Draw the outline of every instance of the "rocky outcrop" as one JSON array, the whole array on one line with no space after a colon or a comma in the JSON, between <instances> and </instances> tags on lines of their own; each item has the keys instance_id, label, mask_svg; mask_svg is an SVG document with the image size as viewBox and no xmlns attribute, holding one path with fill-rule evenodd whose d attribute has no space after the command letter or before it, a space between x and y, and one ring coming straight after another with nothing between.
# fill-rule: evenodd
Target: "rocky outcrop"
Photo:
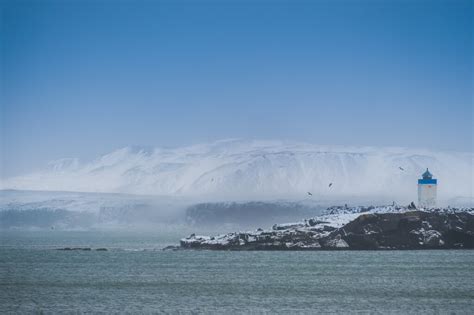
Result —
<instances>
[{"instance_id":1,"label":"rocky outcrop","mask_svg":"<svg viewBox=\"0 0 474 315\"><path fill-rule=\"evenodd\" d=\"M370 209L360 208L354 213L344 208L342 214L333 208L329 209L330 215L312 219L297 223L274 225L272 229L267 231L260 229L254 232L234 233L212 237L191 235L187 238L181 240L180 245L183 249L236 250L331 250L346 249L363 250L386 249L427 249L474 248L474 215L472 209L457 212L451 210L413 211L407 208L383 208L389 212L380 212L380 208L374 207Z\"/></svg>"},{"instance_id":2,"label":"rocky outcrop","mask_svg":"<svg viewBox=\"0 0 474 315\"><path fill-rule=\"evenodd\" d=\"M418 211L412 211L403 213L367 214L363 214L343 227L322 240L323 243L331 242L335 238L339 237L345 241L350 249L414 249L447 248L474 248L474 215L465 212L461 213L441 213Z\"/></svg>"},{"instance_id":3,"label":"rocky outcrop","mask_svg":"<svg viewBox=\"0 0 474 315\"><path fill-rule=\"evenodd\" d=\"M58 248L55 250L68 251L92 251L92 248L88 247L65 247L63 248ZM94 250L97 251L108 251L108 249L106 248L98 248Z\"/></svg>"}]
</instances>

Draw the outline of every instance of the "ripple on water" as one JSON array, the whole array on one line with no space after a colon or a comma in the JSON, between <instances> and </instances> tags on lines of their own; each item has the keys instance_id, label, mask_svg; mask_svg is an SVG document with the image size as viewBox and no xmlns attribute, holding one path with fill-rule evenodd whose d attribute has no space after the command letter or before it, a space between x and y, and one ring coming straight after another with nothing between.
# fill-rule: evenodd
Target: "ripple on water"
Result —
<instances>
[{"instance_id":1,"label":"ripple on water","mask_svg":"<svg viewBox=\"0 0 474 315\"><path fill-rule=\"evenodd\" d=\"M325 312L422 313L472 313L474 309L474 251L377 251L307 252L223 252L201 251L156 251L160 246L152 240L123 241L95 242L91 238L80 244L117 249L105 252L87 251L56 251L50 246L5 246L0 247L0 312L130 312L226 312L300 312L304 313ZM71 245L66 240L53 245Z\"/></svg>"}]
</instances>

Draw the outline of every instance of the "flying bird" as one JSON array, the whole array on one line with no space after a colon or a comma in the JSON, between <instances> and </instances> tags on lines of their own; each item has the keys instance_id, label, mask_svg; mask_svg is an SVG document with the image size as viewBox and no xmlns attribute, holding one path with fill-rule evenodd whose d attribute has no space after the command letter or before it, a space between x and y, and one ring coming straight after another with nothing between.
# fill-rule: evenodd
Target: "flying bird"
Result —
<instances>
[{"instance_id":1,"label":"flying bird","mask_svg":"<svg viewBox=\"0 0 474 315\"><path fill-rule=\"evenodd\" d=\"M306 193L310 196L314 195L310 192L308 192Z\"/></svg>"},{"instance_id":2,"label":"flying bird","mask_svg":"<svg viewBox=\"0 0 474 315\"><path fill-rule=\"evenodd\" d=\"M404 171L404 168L400 167L398 168L403 171Z\"/></svg>"},{"instance_id":3,"label":"flying bird","mask_svg":"<svg viewBox=\"0 0 474 315\"><path fill-rule=\"evenodd\" d=\"M334 183L329 183L328 187L331 187L333 184Z\"/></svg>"}]
</instances>

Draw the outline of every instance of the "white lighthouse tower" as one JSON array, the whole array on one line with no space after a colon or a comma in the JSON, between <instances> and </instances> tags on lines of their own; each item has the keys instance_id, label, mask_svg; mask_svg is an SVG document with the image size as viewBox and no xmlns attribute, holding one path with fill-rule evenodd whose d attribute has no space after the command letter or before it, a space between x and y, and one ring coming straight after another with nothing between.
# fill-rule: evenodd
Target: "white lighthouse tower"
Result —
<instances>
[{"instance_id":1,"label":"white lighthouse tower","mask_svg":"<svg viewBox=\"0 0 474 315\"><path fill-rule=\"evenodd\" d=\"M434 179L432 175L427 168L425 172L422 175L422 179L418 179L418 207L425 208L431 208L436 206L437 190L437 179Z\"/></svg>"}]
</instances>

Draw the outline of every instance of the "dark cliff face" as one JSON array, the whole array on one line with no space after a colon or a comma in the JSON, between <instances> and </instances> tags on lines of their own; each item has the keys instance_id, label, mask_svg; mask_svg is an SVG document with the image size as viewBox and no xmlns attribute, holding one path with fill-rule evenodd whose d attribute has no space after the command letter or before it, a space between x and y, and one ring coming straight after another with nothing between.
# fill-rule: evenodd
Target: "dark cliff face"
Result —
<instances>
[{"instance_id":1,"label":"dark cliff face","mask_svg":"<svg viewBox=\"0 0 474 315\"><path fill-rule=\"evenodd\" d=\"M374 213L362 214L352 221L339 228L326 226L324 222L314 222L310 220L300 224L275 226L271 231L258 230L251 233L230 233L224 236L210 237L192 235L185 239L181 240L181 248L190 249L235 250L336 250L344 249L363 250L388 249L452 249L457 248L474 249L474 215L467 212L452 213L446 212L435 212L409 211L394 213Z\"/></svg>"},{"instance_id":2,"label":"dark cliff face","mask_svg":"<svg viewBox=\"0 0 474 315\"><path fill-rule=\"evenodd\" d=\"M260 202L252 201L254 202L204 203L196 204L191 206L186 209L186 223L193 225L206 226L219 225L228 223L246 226L253 226L255 227L280 221L290 221L297 220L303 217L321 213L324 209L323 207L295 202Z\"/></svg>"},{"instance_id":3,"label":"dark cliff face","mask_svg":"<svg viewBox=\"0 0 474 315\"><path fill-rule=\"evenodd\" d=\"M467 213L445 214L447 213L431 213L419 211L414 212L375 214L370 214L362 215L347 224L342 228L335 231L320 241L323 248L331 248L331 242L336 239L341 239L345 241L350 249L419 249L452 248L474 248L474 215Z\"/></svg>"}]
</instances>

